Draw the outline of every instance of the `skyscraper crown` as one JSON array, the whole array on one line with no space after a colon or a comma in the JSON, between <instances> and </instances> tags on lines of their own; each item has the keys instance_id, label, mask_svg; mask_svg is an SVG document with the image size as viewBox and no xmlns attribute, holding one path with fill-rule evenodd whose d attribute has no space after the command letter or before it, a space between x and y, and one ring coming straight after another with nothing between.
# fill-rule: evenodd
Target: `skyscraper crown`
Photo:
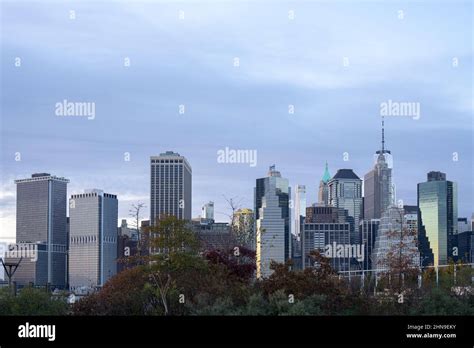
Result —
<instances>
[{"instance_id":1,"label":"skyscraper crown","mask_svg":"<svg viewBox=\"0 0 474 348\"><path fill-rule=\"evenodd\" d=\"M322 181L325 183L327 183L331 178L331 176L328 169L328 164L326 160L324 175L323 173Z\"/></svg>"}]
</instances>

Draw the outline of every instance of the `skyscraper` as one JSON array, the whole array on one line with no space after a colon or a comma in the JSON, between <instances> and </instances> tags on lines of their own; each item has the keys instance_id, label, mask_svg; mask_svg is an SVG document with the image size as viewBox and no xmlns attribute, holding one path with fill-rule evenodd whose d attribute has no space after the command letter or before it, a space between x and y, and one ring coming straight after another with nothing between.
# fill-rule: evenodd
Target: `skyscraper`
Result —
<instances>
[{"instance_id":1,"label":"skyscraper","mask_svg":"<svg viewBox=\"0 0 474 348\"><path fill-rule=\"evenodd\" d=\"M117 245L118 235L117 231L118 217L118 201L116 195L105 193L101 190L94 189L85 191L85 193L72 195L69 204L70 219L69 282L70 288L103 286L108 279L117 273Z\"/></svg>"},{"instance_id":2,"label":"skyscraper","mask_svg":"<svg viewBox=\"0 0 474 348\"><path fill-rule=\"evenodd\" d=\"M303 226L301 241L302 259L302 269L314 266L310 254L312 251L317 250L324 254L328 245L335 243L338 245L350 245L351 231L354 219L348 215L348 211L344 209L331 206L322 206L318 203L306 209L306 217ZM338 271L349 271L352 257L331 257L330 263L333 268Z\"/></svg>"},{"instance_id":3,"label":"skyscraper","mask_svg":"<svg viewBox=\"0 0 474 348\"><path fill-rule=\"evenodd\" d=\"M275 170L274 164L270 169L266 178L261 178L256 180L256 186L254 192L256 234L256 251L257 273L258 278L270 276L271 272L269 267L272 260L279 262L284 262L291 257L290 215L289 201L291 194L288 179L282 178L280 172Z\"/></svg>"},{"instance_id":4,"label":"skyscraper","mask_svg":"<svg viewBox=\"0 0 474 348\"><path fill-rule=\"evenodd\" d=\"M352 237L351 242L357 243L359 235L358 230L359 223L362 218L363 201L362 196L362 180L354 173L352 169L339 169L333 178L328 182L329 194L329 205L335 207L342 208L348 211L348 215L353 217L354 221L352 228ZM355 233L356 229L357 225L357 233Z\"/></svg>"},{"instance_id":5,"label":"skyscraper","mask_svg":"<svg viewBox=\"0 0 474 348\"><path fill-rule=\"evenodd\" d=\"M380 219L382 214L394 201L393 185L392 183L391 152L385 149L384 126L384 120L382 117L382 143L381 150L376 151L376 161L373 169L364 176L364 219L368 220L375 219Z\"/></svg>"},{"instance_id":6,"label":"skyscraper","mask_svg":"<svg viewBox=\"0 0 474 348\"><path fill-rule=\"evenodd\" d=\"M457 184L451 181L447 181L444 173L431 171L427 174L427 182L418 183L418 205L419 209L418 222L418 232L423 231L425 235L419 237L428 239L420 250L423 263L426 264L423 260L433 258L434 266L443 265L447 264L452 255L454 244L454 235L457 234L458 222L457 195Z\"/></svg>"},{"instance_id":7,"label":"skyscraper","mask_svg":"<svg viewBox=\"0 0 474 348\"><path fill-rule=\"evenodd\" d=\"M306 189L305 185L296 185L295 195L294 212L294 234L299 241L300 238L301 228L304 218L306 214Z\"/></svg>"},{"instance_id":8,"label":"skyscraper","mask_svg":"<svg viewBox=\"0 0 474 348\"><path fill-rule=\"evenodd\" d=\"M52 176L47 173L37 173L26 179L15 180L17 187L16 236L17 244L32 245L38 250L38 259L35 261L23 260L16 273L14 278L20 286L32 282L38 285L44 285L48 283L53 286L62 288L66 286L67 238L67 219L66 215L67 203L67 187L68 179Z\"/></svg>"},{"instance_id":9,"label":"skyscraper","mask_svg":"<svg viewBox=\"0 0 474 348\"><path fill-rule=\"evenodd\" d=\"M318 200L319 205L327 206L328 204L328 183L331 178L328 168L328 163L326 162L325 166L325 170L322 178L319 185Z\"/></svg>"},{"instance_id":10,"label":"skyscraper","mask_svg":"<svg viewBox=\"0 0 474 348\"><path fill-rule=\"evenodd\" d=\"M151 156L150 161L151 172L150 175L151 179L150 190L150 221L153 226L157 219L162 215L173 215L181 219L191 220L192 200L192 169L185 157L171 151L168 151L157 156Z\"/></svg>"},{"instance_id":11,"label":"skyscraper","mask_svg":"<svg viewBox=\"0 0 474 348\"><path fill-rule=\"evenodd\" d=\"M201 211L201 218L204 219L210 220L214 220L214 202L210 201L209 202L203 205Z\"/></svg>"},{"instance_id":12,"label":"skyscraper","mask_svg":"<svg viewBox=\"0 0 474 348\"><path fill-rule=\"evenodd\" d=\"M391 266L398 261L393 258L400 254L404 258L402 264L412 267L418 267L420 262L420 254L417 245L416 234L409 230L407 223L406 216L404 209L392 205L382 213L379 227L372 253L372 268L379 270L381 272L389 271Z\"/></svg>"}]
</instances>

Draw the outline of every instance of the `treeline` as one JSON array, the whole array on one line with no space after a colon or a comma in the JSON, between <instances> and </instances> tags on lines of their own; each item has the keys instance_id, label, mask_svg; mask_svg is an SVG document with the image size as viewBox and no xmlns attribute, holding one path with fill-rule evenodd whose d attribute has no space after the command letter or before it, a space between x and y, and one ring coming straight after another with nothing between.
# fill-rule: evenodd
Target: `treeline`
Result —
<instances>
[{"instance_id":1,"label":"treeline","mask_svg":"<svg viewBox=\"0 0 474 348\"><path fill-rule=\"evenodd\" d=\"M135 266L125 270L110 279L101 290L81 299L71 306L66 304L65 297L53 296L40 289L23 289L16 298L6 289L0 290L0 313L4 315L249 315L468 315L474 315L474 297L471 284L472 268L458 270L458 287L447 281L432 282L433 274L425 273L422 285L406 280L402 283L396 283L397 274L392 275L394 280L388 283L382 279L374 290L369 277L363 285L355 278L349 280L338 276L331 268L328 260L317 253L311 254L317 267L294 271L291 261L285 264L272 264L273 273L269 278L259 281L255 280L255 253L249 249L236 247L223 251L214 250L203 252L192 231L187 228L186 223L173 217L166 217L151 229L147 238L150 247L158 252L152 255L140 255L130 260ZM452 272L448 269L438 276L445 280ZM462 278L466 279L467 287L459 283Z\"/></svg>"}]
</instances>

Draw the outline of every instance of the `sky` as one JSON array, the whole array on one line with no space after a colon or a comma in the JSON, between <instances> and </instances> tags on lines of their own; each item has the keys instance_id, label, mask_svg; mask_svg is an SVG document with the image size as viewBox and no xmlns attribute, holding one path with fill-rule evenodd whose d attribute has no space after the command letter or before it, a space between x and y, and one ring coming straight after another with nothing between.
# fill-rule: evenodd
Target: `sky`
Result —
<instances>
[{"instance_id":1,"label":"sky","mask_svg":"<svg viewBox=\"0 0 474 348\"><path fill-rule=\"evenodd\" d=\"M474 211L473 148L473 94L472 3L468 1L261 1L196 1L123 1L49 2L1 1L1 63L0 240L13 241L15 236L15 179L30 177L32 173L45 172L70 179L68 196L94 187L119 196L119 219L128 218L130 205L139 201L147 204L143 218L149 218L149 157L170 150L185 156L191 164L193 173L193 216L198 216L202 205L210 200L215 202L216 220L227 221L230 209L225 199L233 198L243 207L253 208L253 190L256 178L265 177L269 166L274 164L291 185L306 185L309 203L316 202L318 186L327 160L331 176L340 168L352 168L361 179L372 167L374 152L380 148L380 104L387 101L415 103L420 106L420 117L388 115L385 119L386 148L392 151L397 198L408 204L416 204L417 183L425 181L427 171L439 170L458 183L459 216L470 217ZM95 103L95 117L57 116L55 105L64 101ZM257 151L256 167L245 163L218 163L217 152L226 148Z\"/></svg>"}]
</instances>

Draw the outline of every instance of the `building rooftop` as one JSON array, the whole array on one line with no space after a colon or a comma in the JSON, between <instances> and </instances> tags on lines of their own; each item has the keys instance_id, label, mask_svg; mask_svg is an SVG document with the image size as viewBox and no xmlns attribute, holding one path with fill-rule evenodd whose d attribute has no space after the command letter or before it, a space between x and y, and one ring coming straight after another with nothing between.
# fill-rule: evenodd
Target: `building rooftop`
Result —
<instances>
[{"instance_id":1,"label":"building rooftop","mask_svg":"<svg viewBox=\"0 0 474 348\"><path fill-rule=\"evenodd\" d=\"M335 175L332 179L360 179L353 171L352 169L339 169Z\"/></svg>"}]
</instances>

